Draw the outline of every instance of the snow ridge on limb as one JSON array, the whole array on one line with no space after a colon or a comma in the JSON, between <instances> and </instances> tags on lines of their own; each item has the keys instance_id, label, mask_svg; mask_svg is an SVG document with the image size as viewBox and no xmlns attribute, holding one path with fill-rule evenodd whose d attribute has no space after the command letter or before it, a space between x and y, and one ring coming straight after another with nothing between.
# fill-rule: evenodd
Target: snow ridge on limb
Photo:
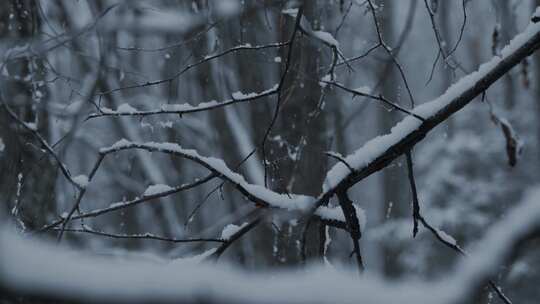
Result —
<instances>
[{"instance_id":1,"label":"snow ridge on limb","mask_svg":"<svg viewBox=\"0 0 540 304\"><path fill-rule=\"evenodd\" d=\"M201 156L196 150L183 148L179 145L175 143L163 142L159 143L155 142L137 143L123 139L108 147L100 149L100 153L104 155L130 149L140 149L152 152L161 152L176 155L194 161L207 169L219 177L234 185L236 189L242 193L246 198L255 203L266 207L283 209L291 211L302 211L309 210L317 201L315 197L294 194L288 195L275 192L263 186L254 184L247 182L243 176L233 171L227 166L223 160L217 158ZM315 212L316 216L334 226L345 227L345 217L339 207L333 207L321 206ZM363 211L360 207L355 206L361 226L365 227L365 216Z\"/></svg>"},{"instance_id":2,"label":"snow ridge on limb","mask_svg":"<svg viewBox=\"0 0 540 304\"><path fill-rule=\"evenodd\" d=\"M477 96L484 92L492 84L525 58L530 55L540 47L540 23L529 23L526 29L518 35L501 51L501 55L493 57L490 61L481 65L478 70L462 78L443 94L434 100L415 107L411 112L424 118L423 122L411 116L406 117L394 126L388 134L373 138L344 159L356 172L352 172L341 162L336 163L327 173L323 188L322 198L328 198L334 195L338 188L348 188L369 175L385 167L396 158L407 151L426 136L429 131L465 106Z\"/></svg>"}]
</instances>

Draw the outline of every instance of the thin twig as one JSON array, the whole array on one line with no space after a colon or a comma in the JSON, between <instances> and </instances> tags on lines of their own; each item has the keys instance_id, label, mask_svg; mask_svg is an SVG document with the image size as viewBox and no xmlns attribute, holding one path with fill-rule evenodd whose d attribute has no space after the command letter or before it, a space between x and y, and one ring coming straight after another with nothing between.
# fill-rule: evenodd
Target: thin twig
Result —
<instances>
[{"instance_id":1,"label":"thin twig","mask_svg":"<svg viewBox=\"0 0 540 304\"><path fill-rule=\"evenodd\" d=\"M202 64L221 57L225 55L239 51L245 50L250 51L258 50L270 48L278 48L289 45L290 42L279 42L265 45L256 46L252 46L248 44L236 46L226 50L213 55L208 55L196 62L188 65L170 77L158 80L148 81L144 83L120 87L101 92L97 95L107 95L119 91L139 88L159 85L170 82L178 78L186 72Z\"/></svg>"},{"instance_id":2,"label":"thin twig","mask_svg":"<svg viewBox=\"0 0 540 304\"><path fill-rule=\"evenodd\" d=\"M393 53L391 48L384 41L376 13L375 7L372 2L372 0L367 0L369 5L376 31L379 42L398 70L404 84L409 97L411 103L411 107L415 107L415 100L408 82L403 69L401 65Z\"/></svg>"},{"instance_id":3,"label":"thin twig","mask_svg":"<svg viewBox=\"0 0 540 304\"><path fill-rule=\"evenodd\" d=\"M227 239L223 244L218 247L215 251L209 258L214 259L212 260L217 261L220 257L234 242L238 240L247 233L253 229L261 223L263 217L261 216L257 216L257 217L246 225L245 225Z\"/></svg>"},{"instance_id":4,"label":"thin twig","mask_svg":"<svg viewBox=\"0 0 540 304\"><path fill-rule=\"evenodd\" d=\"M381 95L374 95L364 92L346 87L343 85L334 81L326 81L322 80L321 82L335 86L343 90L352 94L365 97L382 102L387 105L393 108L406 114L414 117L418 119L424 123L426 119L412 112L385 98Z\"/></svg>"},{"instance_id":5,"label":"thin twig","mask_svg":"<svg viewBox=\"0 0 540 304\"><path fill-rule=\"evenodd\" d=\"M64 231L72 217L75 211L78 210L82 200L86 192L88 184L86 185L80 190L76 200L72 207L63 221L62 226L57 238L57 244L61 241ZM88 182L91 182L96 173L100 166L105 156L104 154L100 154L90 173L88 177Z\"/></svg>"},{"instance_id":6,"label":"thin twig","mask_svg":"<svg viewBox=\"0 0 540 304\"><path fill-rule=\"evenodd\" d=\"M138 234L118 234L105 232L92 229L86 228L68 228L64 229L56 228L52 230L59 231L75 233L85 233L100 236L117 239L131 239L154 240L175 243L184 243L207 242L213 242L224 243L227 241L222 239L204 238L198 238L182 239L172 238L155 235L150 233Z\"/></svg>"}]
</instances>

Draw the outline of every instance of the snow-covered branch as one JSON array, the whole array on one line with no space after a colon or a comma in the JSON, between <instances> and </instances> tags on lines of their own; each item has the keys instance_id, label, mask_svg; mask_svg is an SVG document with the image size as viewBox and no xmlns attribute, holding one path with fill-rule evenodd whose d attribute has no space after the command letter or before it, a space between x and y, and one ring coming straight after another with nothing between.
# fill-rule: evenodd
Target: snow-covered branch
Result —
<instances>
[{"instance_id":1,"label":"snow-covered branch","mask_svg":"<svg viewBox=\"0 0 540 304\"><path fill-rule=\"evenodd\" d=\"M462 78L448 89L445 93L434 100L416 107L410 112L425 119L425 122L411 116L406 117L392 128L389 134L379 136L370 140L357 150L344 159L353 169L354 173L341 162L334 165L327 173L324 185L324 192L321 197L327 198L332 196L340 189L346 189L368 176L382 169L388 165L395 159L409 150L425 137L427 133L468 104L477 96L481 94L512 68L540 47L540 23L530 23L526 29L512 40L501 52L501 56L496 56L486 63L482 64L477 71Z\"/></svg>"},{"instance_id":2,"label":"snow-covered branch","mask_svg":"<svg viewBox=\"0 0 540 304\"><path fill-rule=\"evenodd\" d=\"M215 101L204 102L194 106L187 103L181 104L164 104L159 109L147 110L139 110L126 103L119 105L117 109L113 110L108 108L102 107L99 113L92 113L86 119L90 119L98 117L113 116L146 116L162 114L176 114L180 115L212 110L235 104L248 102L252 101L276 94L278 91L277 85L259 93L249 93L245 94L240 92L236 92L231 95L231 98L220 102Z\"/></svg>"},{"instance_id":3,"label":"snow-covered branch","mask_svg":"<svg viewBox=\"0 0 540 304\"><path fill-rule=\"evenodd\" d=\"M98 216L107 213L136 205L149 200L168 195L196 187L217 176L230 183L249 200L259 206L282 209L291 211L302 212L310 209L316 201L314 197L303 195L294 195L280 194L260 185L248 183L243 176L233 171L219 158L201 156L196 150L183 148L175 143L158 143L154 142L142 143L131 142L123 139L111 146L100 150L100 154L103 156L125 150L138 149L153 152L160 152L175 155L195 162L209 170L212 174L191 184L182 185L177 187L162 187L156 191L146 192L142 196L129 201L113 203L108 207L81 213L73 216L72 219L79 219ZM340 208L334 207L321 206L316 210L315 215L330 225L341 228L345 228L345 218ZM363 229L365 222L364 210L355 206L359 221ZM64 220L62 219L45 226L42 230L47 230L60 224Z\"/></svg>"}]
</instances>

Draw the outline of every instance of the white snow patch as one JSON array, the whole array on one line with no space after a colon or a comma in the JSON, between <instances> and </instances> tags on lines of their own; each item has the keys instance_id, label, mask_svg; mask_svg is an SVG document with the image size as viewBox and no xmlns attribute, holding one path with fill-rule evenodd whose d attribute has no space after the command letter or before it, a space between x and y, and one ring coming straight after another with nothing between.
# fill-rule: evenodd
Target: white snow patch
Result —
<instances>
[{"instance_id":1,"label":"white snow patch","mask_svg":"<svg viewBox=\"0 0 540 304\"><path fill-rule=\"evenodd\" d=\"M175 112L190 111L195 110L199 108L206 108L213 107L219 104L216 100L212 100L208 102L203 102L196 106L192 106L192 105L186 103L182 104L165 104L161 106L161 110L171 112Z\"/></svg>"},{"instance_id":2,"label":"white snow patch","mask_svg":"<svg viewBox=\"0 0 540 304\"><path fill-rule=\"evenodd\" d=\"M124 138L122 138L111 146L109 147L100 149L100 153L104 153L116 150L123 147L127 146L131 144L132 143Z\"/></svg>"},{"instance_id":3,"label":"white snow patch","mask_svg":"<svg viewBox=\"0 0 540 304\"><path fill-rule=\"evenodd\" d=\"M224 227L221 234L221 239L225 240L229 240L233 235L239 231L249 223L244 223L240 225L230 224Z\"/></svg>"},{"instance_id":4,"label":"white snow patch","mask_svg":"<svg viewBox=\"0 0 540 304\"><path fill-rule=\"evenodd\" d=\"M285 9L281 11L283 14L288 15L292 17L296 17L298 13L298 9L296 8L288 8L290 9Z\"/></svg>"},{"instance_id":5,"label":"white snow patch","mask_svg":"<svg viewBox=\"0 0 540 304\"><path fill-rule=\"evenodd\" d=\"M75 177L73 177L73 181L78 184L81 188L86 188L89 183L89 179L88 176L84 175L79 175Z\"/></svg>"},{"instance_id":6,"label":"white snow patch","mask_svg":"<svg viewBox=\"0 0 540 304\"><path fill-rule=\"evenodd\" d=\"M254 93L255 92L245 94L241 92L233 92L232 95L233 99L246 99L255 97L260 94Z\"/></svg>"},{"instance_id":7,"label":"white snow patch","mask_svg":"<svg viewBox=\"0 0 540 304\"><path fill-rule=\"evenodd\" d=\"M315 37L320 40L324 43L334 47L339 47L339 43L330 33L323 31L313 31L312 34Z\"/></svg>"},{"instance_id":8,"label":"white snow patch","mask_svg":"<svg viewBox=\"0 0 540 304\"><path fill-rule=\"evenodd\" d=\"M159 123L162 128L172 128L173 126L173 122L171 121L164 121L166 122L161 122Z\"/></svg>"},{"instance_id":9,"label":"white snow patch","mask_svg":"<svg viewBox=\"0 0 540 304\"><path fill-rule=\"evenodd\" d=\"M443 231L439 229L437 229L438 234L444 241L453 245L457 245L457 241L450 235Z\"/></svg>"},{"instance_id":10,"label":"white snow patch","mask_svg":"<svg viewBox=\"0 0 540 304\"><path fill-rule=\"evenodd\" d=\"M156 185L151 185L147 187L147 188L143 194L145 196L150 196L158 194L169 191L175 189L165 184L154 184Z\"/></svg>"},{"instance_id":11,"label":"white snow patch","mask_svg":"<svg viewBox=\"0 0 540 304\"><path fill-rule=\"evenodd\" d=\"M117 208L124 205L128 205L127 204L126 202L117 202L110 204L108 208Z\"/></svg>"},{"instance_id":12,"label":"white snow patch","mask_svg":"<svg viewBox=\"0 0 540 304\"><path fill-rule=\"evenodd\" d=\"M354 90L364 94L369 94L373 91L372 90L370 87L366 86L362 86L357 88Z\"/></svg>"},{"instance_id":13,"label":"white snow patch","mask_svg":"<svg viewBox=\"0 0 540 304\"><path fill-rule=\"evenodd\" d=\"M25 124L30 130L37 131L37 124L34 122L25 122Z\"/></svg>"},{"instance_id":14,"label":"white snow patch","mask_svg":"<svg viewBox=\"0 0 540 304\"><path fill-rule=\"evenodd\" d=\"M328 74L326 74L326 75L322 77L320 83L319 81L319 85L323 88L325 88L327 85L326 81L327 82L333 81L332 80L332 75Z\"/></svg>"},{"instance_id":15,"label":"white snow patch","mask_svg":"<svg viewBox=\"0 0 540 304\"><path fill-rule=\"evenodd\" d=\"M136 113L138 110L127 103L126 103L119 105L116 111L116 113L122 114L125 113L129 114Z\"/></svg>"},{"instance_id":16,"label":"white snow patch","mask_svg":"<svg viewBox=\"0 0 540 304\"><path fill-rule=\"evenodd\" d=\"M336 220L340 221L345 222L345 217L341 208L339 207L330 207L322 206L317 209L318 210L314 213L319 216L323 219L330 220ZM367 220L365 210L354 204L353 205L356 211L356 215L358 219L361 231L363 232L366 226Z\"/></svg>"},{"instance_id":17,"label":"white snow patch","mask_svg":"<svg viewBox=\"0 0 540 304\"><path fill-rule=\"evenodd\" d=\"M2 138L0 136L0 152L3 152L5 148L5 145Z\"/></svg>"}]
</instances>

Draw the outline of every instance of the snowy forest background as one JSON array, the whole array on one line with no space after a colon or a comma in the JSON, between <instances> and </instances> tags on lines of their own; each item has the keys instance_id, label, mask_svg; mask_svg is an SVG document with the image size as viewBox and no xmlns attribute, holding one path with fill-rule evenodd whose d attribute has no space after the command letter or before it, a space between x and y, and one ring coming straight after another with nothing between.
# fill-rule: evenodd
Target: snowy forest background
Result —
<instances>
[{"instance_id":1,"label":"snowy forest background","mask_svg":"<svg viewBox=\"0 0 540 304\"><path fill-rule=\"evenodd\" d=\"M540 261L538 242L540 223L540 53L531 54L540 44L534 13L539 0L448 0L178 1L68 1L9 0L0 2L0 222L0 298L7 303L32 303L36 301L149 301L222 303L341 302L372 303L439 303L539 303ZM487 61L513 57L512 69L495 77L460 111L438 122L406 147L390 148L388 142L408 134L396 126L392 137L370 142L404 119L408 124L430 124L429 108L410 110L442 95L452 85ZM521 41L503 51L512 38L522 32L533 42L520 56ZM236 277L229 272L244 274L234 292L214 281ZM472 76L451 91L454 97L480 78ZM144 282L131 285L131 275L146 275ZM481 269L469 277L461 277L460 270ZM451 277L462 283L435 285ZM281 284L258 285L283 276ZM381 154L388 158L371 166Z\"/></svg>"}]
</instances>

